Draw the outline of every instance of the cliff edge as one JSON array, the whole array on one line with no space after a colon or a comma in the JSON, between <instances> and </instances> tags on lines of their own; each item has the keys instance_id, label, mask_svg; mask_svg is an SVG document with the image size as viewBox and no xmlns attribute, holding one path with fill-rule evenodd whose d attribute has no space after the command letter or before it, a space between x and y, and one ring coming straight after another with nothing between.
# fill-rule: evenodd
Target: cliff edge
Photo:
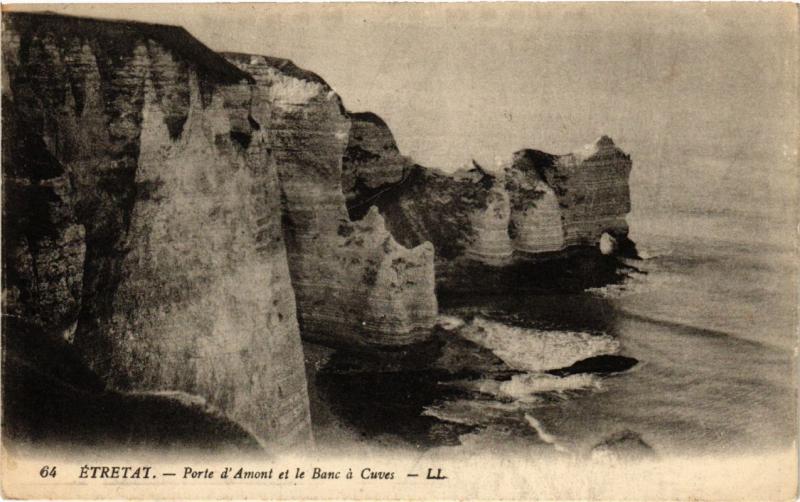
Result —
<instances>
[{"instance_id":1,"label":"cliff edge","mask_svg":"<svg viewBox=\"0 0 800 502\"><path fill-rule=\"evenodd\" d=\"M35 425L74 424L73 410L96 410L119 405L121 413L101 415L114 422L155 413L160 406L203 424L203 431L235 446L281 448L313 443L301 338L331 346L386 348L412 345L431 337L438 311L437 290L478 291L538 284L542 280L574 276L552 269L536 272L529 265L551 257L574 259L571 263L586 270L585 259L635 253L628 232L630 158L606 136L572 155L553 155L534 150L518 151L498 173L476 164L451 174L420 166L401 154L387 124L372 113L349 113L325 80L285 59L249 54L217 54L179 27L27 13L2 14L3 324L4 417L17 424L3 430L29 440L44 436ZM173 435L164 430L150 430L156 443ZM38 414L38 402L57 402ZM48 394L41 381L53 382L54 395Z\"/></svg>"}]
</instances>

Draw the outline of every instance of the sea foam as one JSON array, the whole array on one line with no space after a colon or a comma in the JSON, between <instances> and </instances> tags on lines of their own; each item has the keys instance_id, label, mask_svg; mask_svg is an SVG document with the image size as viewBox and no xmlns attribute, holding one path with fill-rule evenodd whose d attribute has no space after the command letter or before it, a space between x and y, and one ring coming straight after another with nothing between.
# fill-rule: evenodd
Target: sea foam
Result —
<instances>
[{"instance_id":1,"label":"sea foam","mask_svg":"<svg viewBox=\"0 0 800 502\"><path fill-rule=\"evenodd\" d=\"M565 377L559 377L547 374L537 373L514 374L509 380L496 380L487 378L474 380L462 380L449 383L449 386L475 392L503 400L510 400L517 401L521 404L534 404L542 401L540 396L544 394L561 396L566 397L569 391L590 390L598 390L602 389L600 381L595 375L585 374L570 375Z\"/></svg>"}]
</instances>

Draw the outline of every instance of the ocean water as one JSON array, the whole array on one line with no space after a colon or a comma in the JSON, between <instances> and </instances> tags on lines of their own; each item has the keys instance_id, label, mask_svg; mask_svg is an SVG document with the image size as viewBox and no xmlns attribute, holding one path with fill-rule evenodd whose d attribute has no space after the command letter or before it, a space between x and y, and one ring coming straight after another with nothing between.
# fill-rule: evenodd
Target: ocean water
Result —
<instances>
[{"instance_id":1,"label":"ocean water","mask_svg":"<svg viewBox=\"0 0 800 502\"><path fill-rule=\"evenodd\" d=\"M707 211L699 210L633 214L631 225L643 259L629 262L635 268L622 283L571 294L483 298L478 302L449 311L451 327L455 318L476 316L470 327L481 326L480 334L461 334L491 350L513 368L526 372L500 384L469 382L487 399L482 405L491 407L501 403L536 430L538 438L562 450L584 453L613 434L626 430L635 432L658 453L769 451L792 446L796 433L797 260L791 211ZM627 371L606 376L583 374L559 378L542 372L548 369L564 367L591 355L619 354L637 359L639 364ZM465 418L464 403L456 401L437 404L426 412L441 419L480 424L486 432L492 425L475 417Z\"/></svg>"},{"instance_id":2,"label":"ocean water","mask_svg":"<svg viewBox=\"0 0 800 502\"><path fill-rule=\"evenodd\" d=\"M483 297L472 305L461 305L446 312L442 325L485 347L521 373L501 382L490 377L450 383L473 393L468 397L441 400L425 408L424 414L446 421L476 426L465 438L472 442L489 433L498 444L517 439L519 428L507 427L500 433L496 424L512 421L527 425L536 432L531 441L549 443L556 450L584 454L611 435L632 430L658 453L670 454L766 451L792 446L796 428L796 369L793 362L796 318L796 274L793 249L774 245L695 239L680 240L672 236L640 235L640 246L646 259L634 263L637 269L622 284L589 290L585 293ZM547 373L591 356L619 354L639 360L629 371L608 375L585 373L559 377ZM463 325L459 319L473 319Z\"/></svg>"},{"instance_id":3,"label":"ocean water","mask_svg":"<svg viewBox=\"0 0 800 502\"><path fill-rule=\"evenodd\" d=\"M796 366L798 262L795 245L795 207L785 207L786 192L764 198L774 186L760 190L760 201L744 188L717 191L713 199L704 199L699 189L683 198L647 193L646 176L633 186L634 210L628 219L642 259L626 261L631 267L621 283L580 291L466 297L441 304L440 329L491 352L515 372L510 375L486 371L456 378L423 371L382 370L340 378L332 374L325 377L328 398L340 403L338 414L369 438L393 436L416 447L429 446L531 449L588 456L605 439L629 430L659 454L767 452L791 447L796 438ZM639 362L631 368L615 373L553 373L593 356L626 356ZM791 180L786 185L796 194L796 182Z\"/></svg>"},{"instance_id":4,"label":"ocean water","mask_svg":"<svg viewBox=\"0 0 800 502\"><path fill-rule=\"evenodd\" d=\"M454 378L420 371L385 370L323 377L329 399L339 402L340 416L369 438L393 437L417 447L443 446L525 450L535 448L576 455L590 455L594 446L623 431L633 431L658 454L727 453L763 452L791 447L796 431L796 369L794 364L796 313L796 263L793 249L785 246L640 234L637 241L644 259L628 262L634 266L622 283L580 292L479 296L442 306L439 327L490 351L517 372L509 376L486 371L483 375ZM639 361L629 370L609 374L581 373L561 375L549 373L594 356L619 354Z\"/></svg>"}]
</instances>

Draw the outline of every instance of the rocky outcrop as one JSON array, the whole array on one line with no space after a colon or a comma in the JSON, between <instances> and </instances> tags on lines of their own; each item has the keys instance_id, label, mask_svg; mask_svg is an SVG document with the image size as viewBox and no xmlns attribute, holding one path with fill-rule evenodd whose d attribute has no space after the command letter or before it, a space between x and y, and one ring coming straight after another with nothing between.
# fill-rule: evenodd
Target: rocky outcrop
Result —
<instances>
[{"instance_id":1,"label":"rocky outcrop","mask_svg":"<svg viewBox=\"0 0 800 502\"><path fill-rule=\"evenodd\" d=\"M400 182L413 164L408 159L401 155L390 129L382 119L373 113L350 113L351 128L343 160L342 187L348 202L356 200L363 202L377 189Z\"/></svg>"},{"instance_id":2,"label":"rocky outcrop","mask_svg":"<svg viewBox=\"0 0 800 502\"><path fill-rule=\"evenodd\" d=\"M252 432L262 443L298 445L311 441L306 384L295 307L281 227L281 195L266 128L272 119L271 110L252 78L178 28L137 23L114 22L49 15L8 13L3 15L3 139L4 195L3 234L4 314L34 321L45 333L63 332L86 362L108 387L131 392L180 391L200 397Z\"/></svg>"},{"instance_id":3,"label":"rocky outcrop","mask_svg":"<svg viewBox=\"0 0 800 502\"><path fill-rule=\"evenodd\" d=\"M624 216L630 211L630 194L628 181L631 169L630 157L617 147L609 136L604 136L576 152L559 156L555 156L532 150L524 150L515 154L514 169L523 173L529 178L542 179L552 188L557 197L561 212L565 246L584 245L594 246L598 244L603 233L625 237L629 230Z\"/></svg>"},{"instance_id":4,"label":"rocky outcrop","mask_svg":"<svg viewBox=\"0 0 800 502\"><path fill-rule=\"evenodd\" d=\"M226 54L230 61L253 76L258 84L260 99L271 104L269 123L273 158L280 181L289 265L298 304L298 315L303 337L329 344L399 345L426 337L435 320L437 305L434 293L433 250L431 245L422 241L407 249L394 240L377 211L372 211L361 220L353 222L348 215L342 185L342 159L354 134L364 134L361 125L354 130L337 94L317 75L297 68L290 61L261 56ZM380 139L363 144L365 148L373 148Z\"/></svg>"},{"instance_id":5,"label":"rocky outcrop","mask_svg":"<svg viewBox=\"0 0 800 502\"><path fill-rule=\"evenodd\" d=\"M508 232L514 243L514 249L522 253L532 255L563 250L566 246L562 216L562 209L553 188L538 176L524 169L525 156L517 153L505 171L506 189L510 194L512 202L512 210L508 228Z\"/></svg>"},{"instance_id":6,"label":"rocky outcrop","mask_svg":"<svg viewBox=\"0 0 800 502\"><path fill-rule=\"evenodd\" d=\"M593 447L590 453L592 460L610 461L639 460L656 457L656 452L649 444L644 441L639 433L627 429L614 433Z\"/></svg>"},{"instance_id":7,"label":"rocky outcrop","mask_svg":"<svg viewBox=\"0 0 800 502\"><path fill-rule=\"evenodd\" d=\"M361 204L356 199L349 207L352 218L361 218L373 203L384 217L393 236L403 245L412 246L431 241L435 248L437 260L449 260L464 255L471 246L474 239L472 219L477 219L489 204L489 193L495 182L494 177L478 167L468 170L463 170L452 175L414 165L398 184L382 187L368 198L370 204Z\"/></svg>"},{"instance_id":8,"label":"rocky outcrop","mask_svg":"<svg viewBox=\"0 0 800 502\"><path fill-rule=\"evenodd\" d=\"M449 174L416 165L411 166L392 147L383 156L378 148L358 148L369 152L368 163L349 153L344 159L344 184L356 186L348 202L349 214L358 218L369 205L376 204L387 221L387 227L403 245L410 246L427 241L434 244L437 261L437 279L441 283L453 274L454 267L464 273L462 265L479 264L491 267L503 267L524 261L565 256L564 251L577 247L591 247L604 254L619 252L634 253L633 245L627 238L628 228L624 217L630 210L628 179L631 167L630 158L605 136L578 152L559 156L533 150L519 150L499 172L489 172L478 165ZM377 125L362 128L359 145L394 145L389 128L375 117L369 122ZM377 135L372 139L363 139L368 132ZM405 161L400 169L398 158Z\"/></svg>"}]
</instances>

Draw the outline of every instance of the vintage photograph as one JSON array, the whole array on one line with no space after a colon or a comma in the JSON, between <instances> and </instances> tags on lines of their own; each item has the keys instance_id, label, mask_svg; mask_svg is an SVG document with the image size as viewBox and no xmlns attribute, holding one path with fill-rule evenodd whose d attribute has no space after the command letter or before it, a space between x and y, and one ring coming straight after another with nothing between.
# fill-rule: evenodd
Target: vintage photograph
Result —
<instances>
[{"instance_id":1,"label":"vintage photograph","mask_svg":"<svg viewBox=\"0 0 800 502\"><path fill-rule=\"evenodd\" d=\"M246 496L265 498L731 499L787 500L797 493L798 173L798 16L795 4L615 3L263 4L4 4L2 14L2 467L4 497L240 497L233 484L249 473Z\"/></svg>"}]
</instances>

